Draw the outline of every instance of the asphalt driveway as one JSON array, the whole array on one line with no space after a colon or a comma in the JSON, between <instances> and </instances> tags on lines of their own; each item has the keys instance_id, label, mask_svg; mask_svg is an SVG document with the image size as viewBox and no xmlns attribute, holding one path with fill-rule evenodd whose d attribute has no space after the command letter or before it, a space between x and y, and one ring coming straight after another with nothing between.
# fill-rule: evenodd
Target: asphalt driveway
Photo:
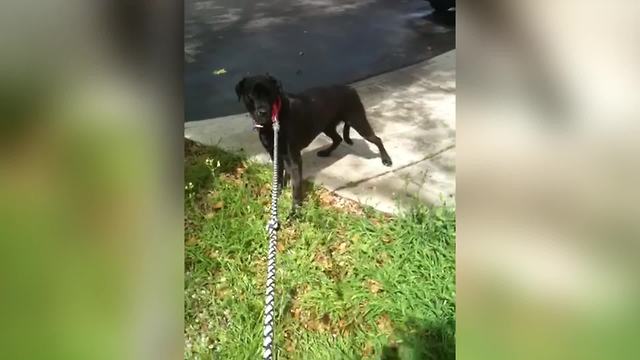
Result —
<instances>
[{"instance_id":1,"label":"asphalt driveway","mask_svg":"<svg viewBox=\"0 0 640 360\"><path fill-rule=\"evenodd\" d=\"M294 92L312 86L335 83L349 83L431 58L455 48L455 15L443 16L434 14L427 1L421 0L275 0L271 1L239 0L186 0L185 6L185 117L187 121L200 120L244 112L233 91L235 83L245 75L269 72L281 80L286 90ZM215 75L214 71L224 69L224 73Z\"/></svg>"}]
</instances>

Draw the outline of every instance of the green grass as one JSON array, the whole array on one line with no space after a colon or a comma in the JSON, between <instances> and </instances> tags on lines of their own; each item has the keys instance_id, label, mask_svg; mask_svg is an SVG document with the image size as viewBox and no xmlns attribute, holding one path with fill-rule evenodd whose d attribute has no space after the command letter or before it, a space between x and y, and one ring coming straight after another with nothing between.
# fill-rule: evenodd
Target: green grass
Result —
<instances>
[{"instance_id":1,"label":"green grass","mask_svg":"<svg viewBox=\"0 0 640 360\"><path fill-rule=\"evenodd\" d=\"M295 222L282 224L279 234L276 287L277 331L276 345L279 359L455 359L455 213L452 209L418 207L401 216L392 217L337 198L323 190L310 185L301 218ZM268 218L271 172L268 166L247 163L242 157L188 143L185 151L185 359L258 359L261 355L263 310L267 239L265 229ZM288 188L281 198L281 219L285 218L292 203Z\"/></svg>"}]
</instances>

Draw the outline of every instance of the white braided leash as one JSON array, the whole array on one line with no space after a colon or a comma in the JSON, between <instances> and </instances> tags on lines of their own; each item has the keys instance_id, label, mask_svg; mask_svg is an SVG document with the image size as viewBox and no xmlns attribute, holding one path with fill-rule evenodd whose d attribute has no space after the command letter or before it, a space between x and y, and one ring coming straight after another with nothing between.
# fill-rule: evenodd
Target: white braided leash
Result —
<instances>
[{"instance_id":1,"label":"white braided leash","mask_svg":"<svg viewBox=\"0 0 640 360\"><path fill-rule=\"evenodd\" d=\"M278 219L278 197L279 193L278 172L278 141L279 123L276 115L273 125L274 134L273 161L273 175L271 197L271 217L267 225L267 230L269 239L268 246L267 271L264 316L263 347L263 359L269 360L273 359L275 322L274 319L275 297L276 255L277 231L279 226Z\"/></svg>"}]
</instances>

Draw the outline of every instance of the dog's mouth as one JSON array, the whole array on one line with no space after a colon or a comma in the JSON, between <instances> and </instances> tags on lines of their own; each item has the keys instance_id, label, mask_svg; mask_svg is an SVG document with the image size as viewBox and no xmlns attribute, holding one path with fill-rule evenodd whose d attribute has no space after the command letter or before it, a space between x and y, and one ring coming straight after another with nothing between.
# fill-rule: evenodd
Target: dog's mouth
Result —
<instances>
[{"instance_id":1,"label":"dog's mouth","mask_svg":"<svg viewBox=\"0 0 640 360\"><path fill-rule=\"evenodd\" d=\"M267 126L270 122L270 119L267 117L262 118L252 114L251 118L252 118L253 125L254 129L263 128Z\"/></svg>"}]
</instances>

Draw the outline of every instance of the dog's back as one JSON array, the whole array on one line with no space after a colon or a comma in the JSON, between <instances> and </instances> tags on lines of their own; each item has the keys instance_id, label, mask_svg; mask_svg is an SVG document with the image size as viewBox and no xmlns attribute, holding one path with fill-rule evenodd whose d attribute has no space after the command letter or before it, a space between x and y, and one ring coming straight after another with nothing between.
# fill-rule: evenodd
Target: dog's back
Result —
<instances>
[{"instance_id":1,"label":"dog's back","mask_svg":"<svg viewBox=\"0 0 640 360\"><path fill-rule=\"evenodd\" d=\"M307 97L316 101L320 101L324 104L330 102L334 104L334 106L338 108L355 104L360 102L360 98L355 89L347 85L333 85L329 86L325 86L309 88L298 94L301 97Z\"/></svg>"},{"instance_id":2,"label":"dog's back","mask_svg":"<svg viewBox=\"0 0 640 360\"><path fill-rule=\"evenodd\" d=\"M339 123L340 121L344 121L348 114L356 112L360 112L364 113L364 109L359 96L355 89L346 85L333 85L310 88L298 94L298 97L309 105L309 109L318 114L320 118L324 119L322 126Z\"/></svg>"}]
</instances>

